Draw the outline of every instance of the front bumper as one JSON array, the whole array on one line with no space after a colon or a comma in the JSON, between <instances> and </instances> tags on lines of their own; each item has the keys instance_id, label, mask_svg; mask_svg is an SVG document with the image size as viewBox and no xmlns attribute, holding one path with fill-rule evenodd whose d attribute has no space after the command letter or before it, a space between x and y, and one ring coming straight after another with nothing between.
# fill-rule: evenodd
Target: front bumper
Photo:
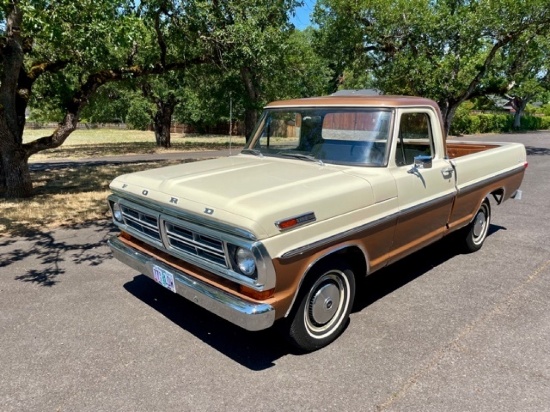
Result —
<instances>
[{"instance_id":1,"label":"front bumper","mask_svg":"<svg viewBox=\"0 0 550 412\"><path fill-rule=\"evenodd\" d=\"M173 275L176 285L176 293L217 315L247 330L252 331L267 329L273 325L275 318L275 310L270 304L251 302L226 292L163 263L153 257L128 246L115 236L107 241L115 258L143 274L153 279L153 265L160 267Z\"/></svg>"}]
</instances>

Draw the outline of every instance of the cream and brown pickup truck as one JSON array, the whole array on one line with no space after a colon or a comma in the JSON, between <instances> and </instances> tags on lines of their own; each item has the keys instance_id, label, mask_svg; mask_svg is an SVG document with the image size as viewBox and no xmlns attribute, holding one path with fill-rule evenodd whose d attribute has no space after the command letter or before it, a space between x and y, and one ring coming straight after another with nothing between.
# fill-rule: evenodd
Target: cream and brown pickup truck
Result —
<instances>
[{"instance_id":1,"label":"cream and brown pickup truck","mask_svg":"<svg viewBox=\"0 0 550 412\"><path fill-rule=\"evenodd\" d=\"M487 236L491 214L491 203L498 204L517 195L527 166L525 147L520 144L447 142L442 128L440 112L435 102L424 98L391 96L329 96L273 102L267 106L248 144L238 155L123 175L112 181L109 202L114 221L122 232L108 241L116 258L165 287L242 328L254 331L277 325L291 343L303 351L317 350L335 340L344 329L353 305L357 279L368 275L455 231L466 251L479 250Z\"/></svg>"}]
</instances>

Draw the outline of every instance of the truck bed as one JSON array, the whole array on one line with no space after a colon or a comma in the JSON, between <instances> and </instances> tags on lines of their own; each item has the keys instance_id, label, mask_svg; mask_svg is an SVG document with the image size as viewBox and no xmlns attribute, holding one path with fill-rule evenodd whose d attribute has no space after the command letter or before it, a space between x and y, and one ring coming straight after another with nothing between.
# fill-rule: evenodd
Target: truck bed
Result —
<instances>
[{"instance_id":1,"label":"truck bed","mask_svg":"<svg viewBox=\"0 0 550 412\"><path fill-rule=\"evenodd\" d=\"M456 171L456 180L457 195L449 223L450 228L459 227L470 222L479 207L482 200L491 194L496 197L497 203L501 203L515 194L521 184L526 167L525 150L522 144L514 143L452 142L447 142L447 153Z\"/></svg>"},{"instance_id":2,"label":"truck bed","mask_svg":"<svg viewBox=\"0 0 550 412\"><path fill-rule=\"evenodd\" d=\"M500 146L497 144L482 143L466 142L451 142L447 141L447 154L450 159L452 159L467 155L476 153L490 149L495 148Z\"/></svg>"}]
</instances>

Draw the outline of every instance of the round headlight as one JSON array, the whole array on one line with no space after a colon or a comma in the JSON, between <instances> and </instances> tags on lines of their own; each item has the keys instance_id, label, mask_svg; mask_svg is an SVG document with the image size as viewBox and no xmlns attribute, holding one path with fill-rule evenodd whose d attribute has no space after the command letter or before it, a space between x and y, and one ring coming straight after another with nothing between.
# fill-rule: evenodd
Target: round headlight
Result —
<instances>
[{"instance_id":1,"label":"round headlight","mask_svg":"<svg viewBox=\"0 0 550 412\"><path fill-rule=\"evenodd\" d=\"M123 218L122 212L118 203L113 203L112 212L113 210L113 216L116 221L121 222L122 222Z\"/></svg>"},{"instance_id":2,"label":"round headlight","mask_svg":"<svg viewBox=\"0 0 550 412\"><path fill-rule=\"evenodd\" d=\"M251 276L255 273L256 267L254 256L251 250L240 247L235 251L235 260L239 269L243 274L247 276Z\"/></svg>"}]
</instances>

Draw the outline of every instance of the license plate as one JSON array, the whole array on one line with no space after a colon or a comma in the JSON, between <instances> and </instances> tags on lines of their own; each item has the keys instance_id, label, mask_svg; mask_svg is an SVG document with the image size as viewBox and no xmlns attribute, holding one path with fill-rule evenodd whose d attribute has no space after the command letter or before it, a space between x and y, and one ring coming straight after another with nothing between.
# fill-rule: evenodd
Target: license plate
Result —
<instances>
[{"instance_id":1,"label":"license plate","mask_svg":"<svg viewBox=\"0 0 550 412\"><path fill-rule=\"evenodd\" d=\"M152 266L154 280L161 285L175 293L176 291L174 277L171 273L157 266L153 265L153 268Z\"/></svg>"}]
</instances>

